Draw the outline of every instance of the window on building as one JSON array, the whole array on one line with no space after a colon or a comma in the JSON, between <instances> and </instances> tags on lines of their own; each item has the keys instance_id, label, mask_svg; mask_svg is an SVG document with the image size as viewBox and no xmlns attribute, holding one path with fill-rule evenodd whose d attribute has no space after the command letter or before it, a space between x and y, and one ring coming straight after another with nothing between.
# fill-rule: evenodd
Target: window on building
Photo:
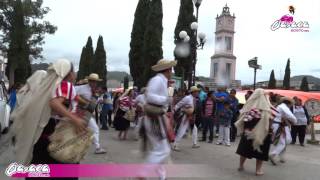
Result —
<instances>
[{"instance_id":1,"label":"window on building","mask_svg":"<svg viewBox=\"0 0 320 180\"><path fill-rule=\"evenodd\" d=\"M218 63L214 63L214 64L213 71L214 69L213 75L215 79L217 77L218 69Z\"/></svg>"},{"instance_id":2,"label":"window on building","mask_svg":"<svg viewBox=\"0 0 320 180\"><path fill-rule=\"evenodd\" d=\"M226 49L227 50L231 50L232 46L232 37L225 37Z\"/></svg>"},{"instance_id":3,"label":"window on building","mask_svg":"<svg viewBox=\"0 0 320 180\"><path fill-rule=\"evenodd\" d=\"M226 63L226 77L229 81L231 77L231 63Z\"/></svg>"}]
</instances>

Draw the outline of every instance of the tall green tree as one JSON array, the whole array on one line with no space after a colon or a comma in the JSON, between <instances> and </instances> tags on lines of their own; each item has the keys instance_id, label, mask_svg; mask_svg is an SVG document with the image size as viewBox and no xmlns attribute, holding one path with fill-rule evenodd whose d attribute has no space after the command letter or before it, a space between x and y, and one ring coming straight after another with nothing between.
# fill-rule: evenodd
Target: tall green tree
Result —
<instances>
[{"instance_id":1,"label":"tall green tree","mask_svg":"<svg viewBox=\"0 0 320 180\"><path fill-rule=\"evenodd\" d=\"M104 80L100 83L98 84L101 86L106 86L107 73L106 60L106 52L104 47L103 38L102 36L99 36L97 43L97 46L94 55L94 60L91 66L91 68L93 73L97 73L101 79L103 79Z\"/></svg>"},{"instance_id":2,"label":"tall green tree","mask_svg":"<svg viewBox=\"0 0 320 180\"><path fill-rule=\"evenodd\" d=\"M268 85L268 89L275 89L276 87L276 81L275 77L274 70L272 70L270 76Z\"/></svg>"},{"instance_id":3,"label":"tall green tree","mask_svg":"<svg viewBox=\"0 0 320 180\"><path fill-rule=\"evenodd\" d=\"M309 84L306 76L304 76L301 83L300 88L301 92L302 91L308 92L309 90Z\"/></svg>"},{"instance_id":4,"label":"tall green tree","mask_svg":"<svg viewBox=\"0 0 320 180\"><path fill-rule=\"evenodd\" d=\"M289 88L290 90L290 72L291 74L290 67L290 57L287 61L285 72L283 82L283 88L288 90Z\"/></svg>"},{"instance_id":5,"label":"tall green tree","mask_svg":"<svg viewBox=\"0 0 320 180\"><path fill-rule=\"evenodd\" d=\"M191 23L196 21L196 17L193 15L194 11L194 8L192 0L180 0L180 7L179 14L174 34L174 43L177 44L183 41L180 39L179 34L182 31L186 31L187 33L190 37L190 42L194 42L196 38L190 27ZM175 58L178 62L177 61L177 65L175 68L175 74L179 76L184 77L184 80L187 80L190 75L191 72L192 62L194 56L192 53L187 57L183 58L178 56L175 53ZM191 49L194 48L192 43L191 45Z\"/></svg>"},{"instance_id":6,"label":"tall green tree","mask_svg":"<svg viewBox=\"0 0 320 180\"><path fill-rule=\"evenodd\" d=\"M147 24L147 19L149 11L149 6L150 0L139 0L138 4L136 8L134 20L131 35L130 50L129 55L129 59L130 73L133 79L135 85L140 88L144 86L144 82L142 80L145 64L143 61L143 49L144 37Z\"/></svg>"},{"instance_id":7,"label":"tall green tree","mask_svg":"<svg viewBox=\"0 0 320 180\"><path fill-rule=\"evenodd\" d=\"M45 16L51 10L47 7L42 7L43 0L23 0L25 1L17 0L0 1L0 29L1 33L0 40L0 50L7 54L8 62L7 70L6 71L11 85L15 82L25 82L31 72L31 60L40 58L41 59L43 58L41 54L43 49L44 39L46 34L54 34L58 27L52 25L50 22L43 20Z\"/></svg>"},{"instance_id":8,"label":"tall green tree","mask_svg":"<svg viewBox=\"0 0 320 180\"><path fill-rule=\"evenodd\" d=\"M145 86L150 78L157 73L151 70L151 66L156 65L157 61L163 58L162 41L163 26L162 25L163 12L162 11L162 4L161 0L152 0L150 3L150 9L148 14L147 21L146 20L147 25L144 36L143 51L143 62L145 65L144 71L144 75L141 77L142 81L142 84Z\"/></svg>"},{"instance_id":9,"label":"tall green tree","mask_svg":"<svg viewBox=\"0 0 320 180\"><path fill-rule=\"evenodd\" d=\"M91 35L90 37L89 35L86 45L83 47L80 59L79 68L79 70L77 74L77 80L79 80L83 79L91 73L92 73L92 66L94 57L94 53L93 48Z\"/></svg>"}]
</instances>

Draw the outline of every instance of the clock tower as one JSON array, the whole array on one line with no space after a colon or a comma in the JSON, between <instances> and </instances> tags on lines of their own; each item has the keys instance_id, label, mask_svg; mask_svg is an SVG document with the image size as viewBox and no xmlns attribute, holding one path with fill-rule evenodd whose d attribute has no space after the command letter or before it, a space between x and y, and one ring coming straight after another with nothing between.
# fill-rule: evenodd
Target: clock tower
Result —
<instances>
[{"instance_id":1,"label":"clock tower","mask_svg":"<svg viewBox=\"0 0 320 180\"><path fill-rule=\"evenodd\" d=\"M228 8L227 4L223 9L221 15L217 15L216 20L215 43L215 50L214 54L211 58L210 78L214 79L214 83L219 86L228 86L226 87L234 86L235 82L236 58L233 54L234 34L235 16L230 14L229 6Z\"/></svg>"}]
</instances>

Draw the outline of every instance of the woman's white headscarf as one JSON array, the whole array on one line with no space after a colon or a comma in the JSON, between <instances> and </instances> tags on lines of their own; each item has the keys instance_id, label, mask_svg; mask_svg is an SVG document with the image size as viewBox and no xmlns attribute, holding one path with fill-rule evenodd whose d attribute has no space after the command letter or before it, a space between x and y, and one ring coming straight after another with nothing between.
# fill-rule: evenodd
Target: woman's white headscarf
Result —
<instances>
[{"instance_id":1,"label":"woman's white headscarf","mask_svg":"<svg viewBox=\"0 0 320 180\"><path fill-rule=\"evenodd\" d=\"M272 106L266 93L263 89L256 89L254 92L243 107L240 112L239 120L235 123L235 125L241 133L244 131L244 120L246 113L251 111L251 110L255 108L261 110L261 118L250 134L250 138L254 139L253 140L253 145L254 149L259 150L259 146L263 144L265 137L268 135L269 131L269 124L270 119L272 116L272 112L271 108Z\"/></svg>"},{"instance_id":2,"label":"woman's white headscarf","mask_svg":"<svg viewBox=\"0 0 320 180\"><path fill-rule=\"evenodd\" d=\"M41 82L45 77L47 74L47 72L43 70L37 70L27 79L26 83L17 93L17 100L16 109L20 104L21 106L21 103L25 102L25 97L31 96L29 95L32 94L36 88L37 87L38 87Z\"/></svg>"},{"instance_id":3,"label":"woman's white headscarf","mask_svg":"<svg viewBox=\"0 0 320 180\"><path fill-rule=\"evenodd\" d=\"M15 138L15 143L14 147L16 162L23 164L29 164L32 158L33 146L38 140L44 128L47 124L50 118L51 114L51 109L49 105L49 102L54 91L64 78L69 74L72 69L72 65L70 61L65 59L60 59L55 62L48 68L47 75L43 78L42 82L35 87L34 91L21 105L14 114L15 114L13 127L13 131ZM32 85L34 82L31 82Z\"/></svg>"}]
</instances>

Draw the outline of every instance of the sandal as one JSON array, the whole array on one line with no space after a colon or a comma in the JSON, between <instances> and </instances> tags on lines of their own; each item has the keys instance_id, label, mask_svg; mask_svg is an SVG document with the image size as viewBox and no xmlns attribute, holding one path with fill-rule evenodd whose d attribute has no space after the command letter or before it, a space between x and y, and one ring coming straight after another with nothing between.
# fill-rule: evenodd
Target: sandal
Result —
<instances>
[{"instance_id":1,"label":"sandal","mask_svg":"<svg viewBox=\"0 0 320 180\"><path fill-rule=\"evenodd\" d=\"M264 172L260 171L261 172L256 172L256 176L260 176L264 175Z\"/></svg>"}]
</instances>

